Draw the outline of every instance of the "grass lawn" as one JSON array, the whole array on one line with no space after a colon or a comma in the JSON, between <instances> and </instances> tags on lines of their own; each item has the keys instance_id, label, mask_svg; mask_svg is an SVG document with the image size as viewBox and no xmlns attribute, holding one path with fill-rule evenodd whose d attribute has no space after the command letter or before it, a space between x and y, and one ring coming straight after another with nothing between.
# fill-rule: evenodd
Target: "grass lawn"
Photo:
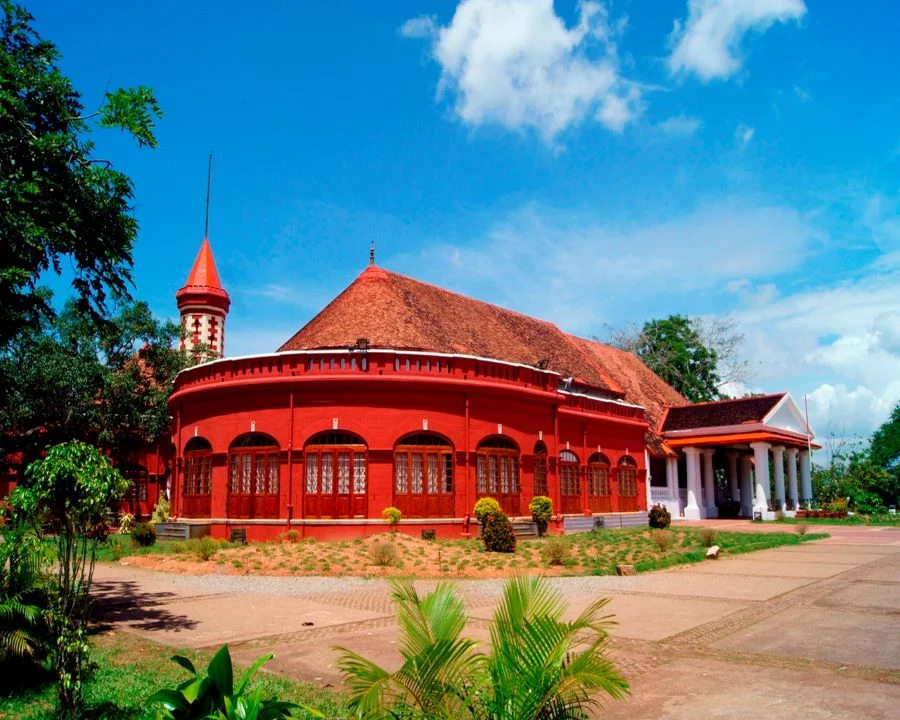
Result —
<instances>
[{"instance_id":1,"label":"grass lawn","mask_svg":"<svg viewBox=\"0 0 900 720\"><path fill-rule=\"evenodd\" d=\"M91 657L96 667L86 686L86 717L112 720L151 719L156 717L155 709L146 707L146 698L162 687L173 687L190 676L169 659L174 653L171 648L138 638L126 633L105 633L93 637ZM14 678L8 676L0 679L0 719L39 720L52 718L55 698L55 685L52 678ZM311 685L259 671L252 686L262 688L264 697L274 696L316 709L329 718L346 717L343 696ZM176 651L191 658L199 669L205 666L210 657L190 651ZM295 717L310 718L309 714L299 710ZM236 672L235 679L241 676Z\"/></svg>"},{"instance_id":2,"label":"grass lawn","mask_svg":"<svg viewBox=\"0 0 900 720\"><path fill-rule=\"evenodd\" d=\"M786 517L773 522L788 524L793 524L804 523L820 525L842 525L859 526L863 525L884 526L891 526L900 527L900 514L891 515L888 514L884 515L854 515L843 518L796 518Z\"/></svg>"},{"instance_id":3,"label":"grass lawn","mask_svg":"<svg viewBox=\"0 0 900 720\"><path fill-rule=\"evenodd\" d=\"M520 540L514 553L487 553L479 539L427 541L400 533L384 533L360 539L335 542L306 541L258 543L240 547L207 540L205 546L197 540L184 543L161 543L149 549L134 549L128 537L112 536L102 558L112 560L126 557L129 565L180 572L263 575L457 577L503 577L518 573L557 575L598 575L615 574L617 564L633 565L640 572L704 560L706 551L702 528L671 528L664 532L668 547L660 547L658 532L644 527L570 535L552 540L548 538ZM716 531L713 542L721 547L724 555L741 553L824 538L824 534L768 533ZM563 552L556 551L556 563L551 564L547 544L564 542Z\"/></svg>"}]
</instances>

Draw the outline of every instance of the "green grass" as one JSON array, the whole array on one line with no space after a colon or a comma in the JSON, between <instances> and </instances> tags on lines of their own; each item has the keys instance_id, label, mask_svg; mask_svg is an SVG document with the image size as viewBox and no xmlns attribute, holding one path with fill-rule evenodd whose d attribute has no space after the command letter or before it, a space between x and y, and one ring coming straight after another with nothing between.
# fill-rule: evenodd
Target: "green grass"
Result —
<instances>
[{"instance_id":1,"label":"green grass","mask_svg":"<svg viewBox=\"0 0 900 720\"><path fill-rule=\"evenodd\" d=\"M169 659L174 653L171 648L141 639L126 633L96 636L90 657L96 667L86 686L86 718L106 718L110 720L155 719L155 710L146 706L146 698L161 687L174 687L189 675ZM23 690L22 680L7 677L0 691L0 719L43 720L53 717L55 686L51 680L33 678ZM252 686L262 688L263 697L276 697L315 709L330 718L347 717L343 697L315 686L260 671ZM211 656L189 651L177 651L191 658L199 668L204 666ZM299 710L295 717L308 718L313 716Z\"/></svg>"},{"instance_id":2,"label":"green grass","mask_svg":"<svg viewBox=\"0 0 900 720\"><path fill-rule=\"evenodd\" d=\"M845 518L793 518L787 517L773 522L781 524L795 524L804 522L809 524L824 525L840 525L859 526L863 525L884 526L900 526L900 514L896 515L881 515L873 516L859 515L849 516Z\"/></svg>"}]
</instances>

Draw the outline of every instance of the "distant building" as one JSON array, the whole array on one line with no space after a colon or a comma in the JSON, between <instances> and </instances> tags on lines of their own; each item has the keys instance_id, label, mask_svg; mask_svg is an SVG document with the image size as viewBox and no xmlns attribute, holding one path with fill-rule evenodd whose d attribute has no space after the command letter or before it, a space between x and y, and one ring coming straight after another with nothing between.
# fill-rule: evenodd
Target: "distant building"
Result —
<instances>
[{"instance_id":1,"label":"distant building","mask_svg":"<svg viewBox=\"0 0 900 720\"><path fill-rule=\"evenodd\" d=\"M354 536L383 530L382 509L393 505L403 512L403 529L435 528L439 536L458 536L478 497L494 496L510 516L527 516L531 497L547 494L561 519L599 515L629 518L658 502L667 505L676 519L789 510L811 495L808 454L812 436L789 394L692 405L630 353L565 333L554 325L379 268L372 262L357 279L274 353L214 360L181 372L171 398L173 471L170 483L172 513L181 521L209 524L216 536L226 536L233 525L246 529L249 538L268 538L289 527L320 537ZM205 240L186 284L177 294L187 348L223 357L229 297L220 282L209 243Z\"/></svg>"}]
</instances>

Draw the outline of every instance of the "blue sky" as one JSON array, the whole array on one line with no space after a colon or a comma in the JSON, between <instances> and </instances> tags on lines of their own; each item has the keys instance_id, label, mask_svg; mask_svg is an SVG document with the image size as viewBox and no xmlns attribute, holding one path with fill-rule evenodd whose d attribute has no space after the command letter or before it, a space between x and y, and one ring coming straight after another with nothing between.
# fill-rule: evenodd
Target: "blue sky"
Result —
<instances>
[{"instance_id":1,"label":"blue sky","mask_svg":"<svg viewBox=\"0 0 900 720\"><path fill-rule=\"evenodd\" d=\"M604 336L608 328L675 313L730 319L745 336L743 352L754 373L743 389L809 394L811 422L820 434L868 434L900 398L900 54L895 51L900 5L827 0L670 0L583 2L536 0L362 3L100 2L27 2L43 35L59 45L63 66L91 108L106 88L142 84L154 88L165 113L158 129L159 150L139 151L115 132L99 135L98 149L134 178L141 229L135 255L136 294L162 315L175 317L174 298L202 241L207 153L215 153L210 235L221 275L232 299L227 354L273 351L365 268L370 240L376 241L379 265L550 320L581 336Z\"/></svg>"}]
</instances>

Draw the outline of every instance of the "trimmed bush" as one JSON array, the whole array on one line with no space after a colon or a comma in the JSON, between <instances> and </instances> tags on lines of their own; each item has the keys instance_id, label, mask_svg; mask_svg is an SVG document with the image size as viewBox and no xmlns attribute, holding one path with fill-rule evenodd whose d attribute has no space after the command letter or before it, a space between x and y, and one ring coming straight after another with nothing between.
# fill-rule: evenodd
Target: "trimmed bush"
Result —
<instances>
[{"instance_id":1,"label":"trimmed bush","mask_svg":"<svg viewBox=\"0 0 900 720\"><path fill-rule=\"evenodd\" d=\"M489 552L498 552L511 553L515 551L516 545L516 537L511 523L506 515L501 512L489 515L483 530L483 538L485 549Z\"/></svg>"},{"instance_id":2,"label":"trimmed bush","mask_svg":"<svg viewBox=\"0 0 900 720\"><path fill-rule=\"evenodd\" d=\"M552 537L544 541L541 552L544 562L549 565L563 565L570 555L571 549L570 543L559 537Z\"/></svg>"},{"instance_id":3,"label":"trimmed bush","mask_svg":"<svg viewBox=\"0 0 900 720\"><path fill-rule=\"evenodd\" d=\"M667 552L670 548L673 542L673 535L671 531L660 529L655 529L651 531L651 539L653 542L661 552Z\"/></svg>"},{"instance_id":4,"label":"trimmed bush","mask_svg":"<svg viewBox=\"0 0 900 720\"><path fill-rule=\"evenodd\" d=\"M131 535L133 542L142 547L149 547L155 544L157 537L155 527L149 523L136 523L131 530Z\"/></svg>"},{"instance_id":5,"label":"trimmed bush","mask_svg":"<svg viewBox=\"0 0 900 720\"><path fill-rule=\"evenodd\" d=\"M529 504L529 509L532 515L533 520L537 526L539 536L544 536L549 523L552 517L552 501L549 497L543 496L535 496Z\"/></svg>"},{"instance_id":6,"label":"trimmed bush","mask_svg":"<svg viewBox=\"0 0 900 720\"><path fill-rule=\"evenodd\" d=\"M387 541L383 541L375 543L371 547L369 553L370 558L373 564L382 567L391 566L397 564L399 556L396 547L393 542Z\"/></svg>"},{"instance_id":7,"label":"trimmed bush","mask_svg":"<svg viewBox=\"0 0 900 720\"><path fill-rule=\"evenodd\" d=\"M479 523L484 525L488 516L493 516L502 515L503 513L498 501L493 498L486 497L478 500L474 507L474 514Z\"/></svg>"},{"instance_id":8,"label":"trimmed bush","mask_svg":"<svg viewBox=\"0 0 900 720\"><path fill-rule=\"evenodd\" d=\"M652 507L648 514L649 525L651 528L664 529L668 527L671 523L671 515L665 506L658 504Z\"/></svg>"},{"instance_id":9,"label":"trimmed bush","mask_svg":"<svg viewBox=\"0 0 900 720\"><path fill-rule=\"evenodd\" d=\"M382 517L389 526L392 532L395 531L396 527L399 523L402 517L402 512L396 507L391 506L386 508L382 512Z\"/></svg>"}]
</instances>

